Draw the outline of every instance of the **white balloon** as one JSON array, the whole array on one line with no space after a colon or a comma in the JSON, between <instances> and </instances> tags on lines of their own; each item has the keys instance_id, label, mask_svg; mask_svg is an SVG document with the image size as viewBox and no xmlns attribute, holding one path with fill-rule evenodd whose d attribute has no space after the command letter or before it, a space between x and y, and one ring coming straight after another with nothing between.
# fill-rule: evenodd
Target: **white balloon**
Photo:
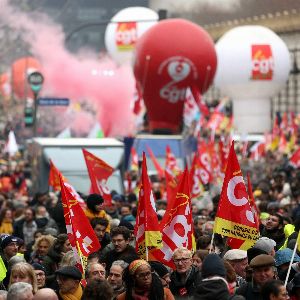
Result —
<instances>
[{"instance_id":1,"label":"white balloon","mask_svg":"<svg viewBox=\"0 0 300 300\"><path fill-rule=\"evenodd\" d=\"M159 18L157 13L149 8L143 7L130 7L122 10L117 13L111 20L111 21L106 28L105 35L105 45L108 52L112 59L119 64L132 63L135 46L137 39L141 37L143 33L147 31L150 27L157 23Z\"/></svg>"},{"instance_id":2,"label":"white balloon","mask_svg":"<svg viewBox=\"0 0 300 300\"><path fill-rule=\"evenodd\" d=\"M270 98L275 95L283 88L288 77L291 65L289 52L287 47L281 38L268 28L261 26L241 26L232 29L223 35L217 43L216 48L218 59L218 64L215 79L215 85L220 88L223 93L232 98L233 102L234 120L238 133L263 133L271 129L271 121Z\"/></svg>"}]
</instances>

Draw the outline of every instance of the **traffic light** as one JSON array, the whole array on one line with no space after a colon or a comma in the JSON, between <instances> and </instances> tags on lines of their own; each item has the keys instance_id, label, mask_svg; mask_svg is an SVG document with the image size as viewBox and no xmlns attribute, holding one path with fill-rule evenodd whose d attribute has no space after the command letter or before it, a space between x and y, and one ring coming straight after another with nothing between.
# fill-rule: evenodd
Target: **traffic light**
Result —
<instances>
[{"instance_id":1,"label":"traffic light","mask_svg":"<svg viewBox=\"0 0 300 300\"><path fill-rule=\"evenodd\" d=\"M34 114L33 107L25 107L24 115L24 119L25 127L31 127L33 125L34 121Z\"/></svg>"}]
</instances>

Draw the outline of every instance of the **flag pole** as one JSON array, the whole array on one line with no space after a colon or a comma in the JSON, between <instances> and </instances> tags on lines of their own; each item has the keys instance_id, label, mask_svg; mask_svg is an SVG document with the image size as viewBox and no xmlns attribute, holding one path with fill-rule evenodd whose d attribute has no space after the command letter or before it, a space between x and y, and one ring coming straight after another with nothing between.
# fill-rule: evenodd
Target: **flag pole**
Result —
<instances>
[{"instance_id":1,"label":"flag pole","mask_svg":"<svg viewBox=\"0 0 300 300\"><path fill-rule=\"evenodd\" d=\"M148 254L149 256L148 248L149 247L145 246L146 250L145 255L146 253L146 261L150 260L149 259Z\"/></svg>"},{"instance_id":2,"label":"flag pole","mask_svg":"<svg viewBox=\"0 0 300 300\"><path fill-rule=\"evenodd\" d=\"M209 248L209 254L212 252L213 246L214 237L215 233L213 232L210 245Z\"/></svg>"},{"instance_id":3,"label":"flag pole","mask_svg":"<svg viewBox=\"0 0 300 300\"><path fill-rule=\"evenodd\" d=\"M290 274L291 268L293 263L297 248L298 244L298 238L295 244L295 247L294 247L291 259L287 273L284 285L285 288L287 286L288 280Z\"/></svg>"}]
</instances>

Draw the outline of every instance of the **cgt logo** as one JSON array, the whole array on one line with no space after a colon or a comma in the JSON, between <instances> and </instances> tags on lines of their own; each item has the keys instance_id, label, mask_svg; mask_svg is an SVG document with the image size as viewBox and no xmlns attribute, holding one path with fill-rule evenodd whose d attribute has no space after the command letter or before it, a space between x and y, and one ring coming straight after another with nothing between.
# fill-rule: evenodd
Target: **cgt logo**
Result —
<instances>
[{"instance_id":1,"label":"cgt logo","mask_svg":"<svg viewBox=\"0 0 300 300\"><path fill-rule=\"evenodd\" d=\"M119 22L117 26L116 33L116 44L119 51L123 51L132 50L135 46L137 39L137 26L136 22Z\"/></svg>"},{"instance_id":2,"label":"cgt logo","mask_svg":"<svg viewBox=\"0 0 300 300\"><path fill-rule=\"evenodd\" d=\"M270 45L252 45L252 75L251 79L254 80L272 80L273 76L274 65L274 61L272 52L271 47Z\"/></svg>"}]
</instances>

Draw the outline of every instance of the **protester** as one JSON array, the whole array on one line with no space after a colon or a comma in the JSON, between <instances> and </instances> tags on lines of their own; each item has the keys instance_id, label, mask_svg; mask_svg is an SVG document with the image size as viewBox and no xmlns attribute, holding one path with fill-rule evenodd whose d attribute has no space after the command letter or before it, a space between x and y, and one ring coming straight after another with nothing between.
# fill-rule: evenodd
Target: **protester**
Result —
<instances>
[{"instance_id":1,"label":"protester","mask_svg":"<svg viewBox=\"0 0 300 300\"><path fill-rule=\"evenodd\" d=\"M12 213L11 209L7 208L6 208L2 210L0 214L0 233L3 234L3 233L5 234L12 235L13 233L13 224Z\"/></svg>"},{"instance_id":2,"label":"protester","mask_svg":"<svg viewBox=\"0 0 300 300\"><path fill-rule=\"evenodd\" d=\"M284 286L283 282L282 282L278 280L272 280L268 281L262 286L261 291L261 296L262 300L280 300L289 299L289 296L285 286Z\"/></svg>"},{"instance_id":3,"label":"protester","mask_svg":"<svg viewBox=\"0 0 300 300\"><path fill-rule=\"evenodd\" d=\"M192 255L191 251L183 247L178 247L173 253L172 258L176 269L172 272L170 277L171 281L169 285L172 293L176 299L192 297L194 295L196 287L197 287L201 280L201 273L199 269L193 266L192 259Z\"/></svg>"},{"instance_id":4,"label":"protester","mask_svg":"<svg viewBox=\"0 0 300 300\"><path fill-rule=\"evenodd\" d=\"M109 223L108 219L104 218L93 218L91 221L91 225L101 245L101 247L100 251L106 247L111 241L109 233L107 231L108 225L109 227Z\"/></svg>"},{"instance_id":5,"label":"protester","mask_svg":"<svg viewBox=\"0 0 300 300\"><path fill-rule=\"evenodd\" d=\"M243 250L237 249L233 249L228 251L227 251L223 257L223 259L228 261L233 267L237 275L237 286L241 286L242 284L246 282L246 269L248 265L248 261L247 252Z\"/></svg>"},{"instance_id":6,"label":"protester","mask_svg":"<svg viewBox=\"0 0 300 300\"><path fill-rule=\"evenodd\" d=\"M12 284L9 289L7 295L7 300L32 300L33 298L33 293L31 284L24 282L19 282Z\"/></svg>"},{"instance_id":7,"label":"protester","mask_svg":"<svg viewBox=\"0 0 300 300\"><path fill-rule=\"evenodd\" d=\"M56 279L59 287L57 292L59 299L65 300L70 299L77 300L81 300L82 294L83 294L83 290L81 286L80 281L82 279L82 275L79 270L75 267L70 266L68 267L64 267L55 271Z\"/></svg>"},{"instance_id":8,"label":"protester","mask_svg":"<svg viewBox=\"0 0 300 300\"><path fill-rule=\"evenodd\" d=\"M100 262L106 264L106 270L108 273L110 269L113 262L117 260L123 260L128 263L129 263L134 260L139 258L135 250L132 246L129 245L131 234L130 230L127 228L123 226L119 226L111 230L111 238L113 246L113 249L108 252L104 255L100 255Z\"/></svg>"},{"instance_id":9,"label":"protester","mask_svg":"<svg viewBox=\"0 0 300 300\"><path fill-rule=\"evenodd\" d=\"M118 260L113 262L108 275L107 280L110 285L113 289L113 294L114 298L125 291L125 287L123 283L122 276L124 270L128 267L128 263L125 262L121 260ZM149 262L150 264L152 263L150 262Z\"/></svg>"},{"instance_id":10,"label":"protester","mask_svg":"<svg viewBox=\"0 0 300 300\"><path fill-rule=\"evenodd\" d=\"M174 297L168 288L164 288L160 279L156 274L151 272L151 266L147 261L138 259L130 263L130 264L124 271L123 276L123 280L125 284L126 291L118 296L117 296L116 300L142 299L165 300L173 300Z\"/></svg>"},{"instance_id":11,"label":"protester","mask_svg":"<svg viewBox=\"0 0 300 300\"><path fill-rule=\"evenodd\" d=\"M195 285L194 299L208 299L229 300L229 290L228 283L225 278L226 276L226 270L223 262L221 258L216 254L212 253L207 255L203 262L202 271L202 278L197 285Z\"/></svg>"},{"instance_id":12,"label":"protester","mask_svg":"<svg viewBox=\"0 0 300 300\"><path fill-rule=\"evenodd\" d=\"M36 239L34 244L32 248L33 250L33 252L31 256L31 263L35 262L38 263L42 263L44 259L44 258L48 253L49 250L52 246L55 240L55 239L53 236L49 235L42 235L42 236Z\"/></svg>"},{"instance_id":13,"label":"protester","mask_svg":"<svg viewBox=\"0 0 300 300\"><path fill-rule=\"evenodd\" d=\"M9 287L13 284L19 282L25 282L31 284L33 293L35 294L38 288L37 285L37 280L35 272L33 268L30 264L21 262L14 265L11 270L10 278L9 283Z\"/></svg>"},{"instance_id":14,"label":"protester","mask_svg":"<svg viewBox=\"0 0 300 300\"><path fill-rule=\"evenodd\" d=\"M40 289L45 288L46 282L46 275L45 270L43 266L37 263L33 263L32 266L34 270L37 281L37 288Z\"/></svg>"},{"instance_id":15,"label":"protester","mask_svg":"<svg viewBox=\"0 0 300 300\"><path fill-rule=\"evenodd\" d=\"M163 286L169 288L169 285L171 281L170 276L169 269L168 271L167 267L160 262L158 261L150 261L149 263L153 271L158 275L162 282Z\"/></svg>"},{"instance_id":16,"label":"protester","mask_svg":"<svg viewBox=\"0 0 300 300\"><path fill-rule=\"evenodd\" d=\"M113 298L113 290L112 288L107 281L103 280L95 280L89 283L88 283L83 292L83 294L81 300L100 300L98 299L105 300L112 300Z\"/></svg>"},{"instance_id":17,"label":"protester","mask_svg":"<svg viewBox=\"0 0 300 300\"><path fill-rule=\"evenodd\" d=\"M269 280L276 279L275 261L273 257L269 255L264 254L260 254L251 260L250 266L253 270L252 281L243 284L237 289L236 294L244 296L248 300L254 300L261 299L260 292L261 287Z\"/></svg>"},{"instance_id":18,"label":"protester","mask_svg":"<svg viewBox=\"0 0 300 300\"><path fill-rule=\"evenodd\" d=\"M33 300L59 300L57 295L54 291L53 289L47 288L42 288L37 291L33 298Z\"/></svg>"},{"instance_id":19,"label":"protester","mask_svg":"<svg viewBox=\"0 0 300 300\"><path fill-rule=\"evenodd\" d=\"M98 263L90 263L92 264L88 264L85 271L85 277L88 284L92 282L92 281L99 280L97 281L105 280L106 276L106 272L104 267L102 264Z\"/></svg>"}]
</instances>

